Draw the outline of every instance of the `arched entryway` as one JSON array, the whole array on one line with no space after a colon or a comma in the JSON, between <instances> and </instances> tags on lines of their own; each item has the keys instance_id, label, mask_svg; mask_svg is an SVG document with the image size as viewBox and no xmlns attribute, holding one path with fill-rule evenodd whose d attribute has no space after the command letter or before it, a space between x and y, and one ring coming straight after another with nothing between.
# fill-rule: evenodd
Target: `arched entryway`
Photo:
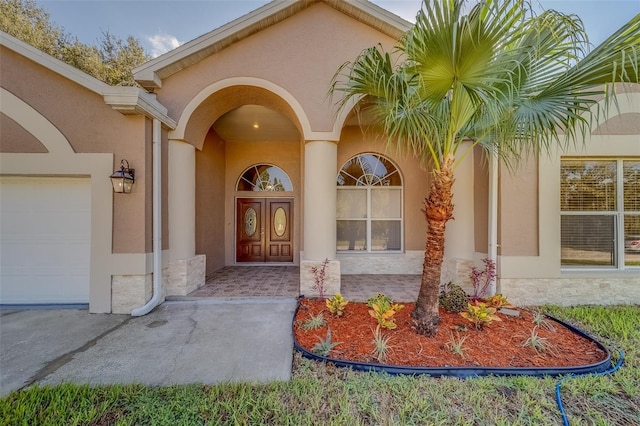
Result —
<instances>
[{"instance_id":1,"label":"arched entryway","mask_svg":"<svg viewBox=\"0 0 640 426\"><path fill-rule=\"evenodd\" d=\"M202 142L194 141L195 151L195 252L206 256L206 276L225 266L238 264L263 263L298 264L301 248L301 203L303 138L293 109L279 96L263 88L244 85L222 88L202 101L193 113L184 134L196 135L205 133ZM244 214L249 207L255 211L256 229L251 235L242 235ZM285 233L271 226L274 220L282 221L284 216ZM265 172L273 175L271 181L264 180ZM206 133L194 127L208 126Z\"/></svg>"}]
</instances>

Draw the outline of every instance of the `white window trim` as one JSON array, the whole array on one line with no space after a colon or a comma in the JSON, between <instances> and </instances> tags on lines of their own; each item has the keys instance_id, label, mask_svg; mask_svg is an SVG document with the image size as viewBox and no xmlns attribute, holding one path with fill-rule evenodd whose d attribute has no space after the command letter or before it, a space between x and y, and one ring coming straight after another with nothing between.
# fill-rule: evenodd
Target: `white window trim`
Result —
<instances>
[{"instance_id":1,"label":"white window trim","mask_svg":"<svg viewBox=\"0 0 640 426\"><path fill-rule=\"evenodd\" d=\"M404 190L403 186L338 186L337 190L359 190L366 191L366 203L367 205L366 218L338 218L337 221L365 221L366 243L367 250L336 250L337 253L370 254L396 254L404 252ZM400 192L400 218L385 218L373 219L371 213L371 191L378 188L389 189L398 189ZM372 228L371 224L375 221L393 221L400 222L400 250L372 250Z\"/></svg>"},{"instance_id":2,"label":"white window trim","mask_svg":"<svg viewBox=\"0 0 640 426\"><path fill-rule=\"evenodd\" d=\"M383 158L391 163L395 168L395 172L400 178L401 186L390 186L368 185L359 186L351 185L345 186L337 185L337 190L366 190L366 218L336 218L336 228L338 221L365 221L366 245L367 250L338 250L336 246L336 253L341 254L375 255L394 254L400 254L405 252L404 203L404 180L400 169L394 161L388 157L382 154L373 152L363 152L349 158L348 161L353 158L365 155L373 155L379 158ZM376 188L385 189L400 189L400 216L398 219L394 218L386 218L372 219L371 208L371 191ZM400 222L400 250L371 250L372 244L372 221L396 221ZM338 171L338 177L342 171L343 165Z\"/></svg>"},{"instance_id":3,"label":"white window trim","mask_svg":"<svg viewBox=\"0 0 640 426\"><path fill-rule=\"evenodd\" d=\"M626 161L636 161L631 157L593 157L589 156L579 157L568 156L560 158L560 170L562 167L562 162L566 160L585 161L616 161L616 210L582 211L563 211L560 208L560 216L567 215L580 215L615 216L615 237L616 241L614 257L614 265L604 265L600 266L594 265L583 266L565 265L561 265L561 272L607 272L616 271L620 272L637 271L640 266L626 265L624 245L625 239L623 222L625 214L630 214L624 210L624 197L623 164Z\"/></svg>"}]
</instances>

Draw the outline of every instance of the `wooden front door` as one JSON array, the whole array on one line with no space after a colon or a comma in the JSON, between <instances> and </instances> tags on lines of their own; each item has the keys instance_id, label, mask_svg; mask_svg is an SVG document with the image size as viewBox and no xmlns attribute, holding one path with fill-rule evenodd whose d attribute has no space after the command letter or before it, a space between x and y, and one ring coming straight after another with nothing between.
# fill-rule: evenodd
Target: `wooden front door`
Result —
<instances>
[{"instance_id":1,"label":"wooden front door","mask_svg":"<svg viewBox=\"0 0 640 426\"><path fill-rule=\"evenodd\" d=\"M237 202L236 243L236 262L293 262L293 238L292 227L293 199L238 198Z\"/></svg>"}]
</instances>

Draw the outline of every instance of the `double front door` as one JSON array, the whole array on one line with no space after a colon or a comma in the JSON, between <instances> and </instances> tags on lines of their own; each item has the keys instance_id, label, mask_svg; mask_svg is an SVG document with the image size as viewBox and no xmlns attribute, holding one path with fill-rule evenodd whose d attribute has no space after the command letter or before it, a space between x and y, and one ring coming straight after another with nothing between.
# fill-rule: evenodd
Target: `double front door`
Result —
<instances>
[{"instance_id":1,"label":"double front door","mask_svg":"<svg viewBox=\"0 0 640 426\"><path fill-rule=\"evenodd\" d=\"M278 198L238 198L237 202L236 237L236 262L293 262L293 234L292 226L293 200Z\"/></svg>"}]
</instances>

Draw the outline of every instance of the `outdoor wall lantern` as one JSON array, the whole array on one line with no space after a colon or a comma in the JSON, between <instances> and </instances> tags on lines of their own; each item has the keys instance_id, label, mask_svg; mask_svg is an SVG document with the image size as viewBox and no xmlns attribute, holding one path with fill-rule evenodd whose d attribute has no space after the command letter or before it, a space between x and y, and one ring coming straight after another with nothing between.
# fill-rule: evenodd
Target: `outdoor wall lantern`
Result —
<instances>
[{"instance_id":1,"label":"outdoor wall lantern","mask_svg":"<svg viewBox=\"0 0 640 426\"><path fill-rule=\"evenodd\" d=\"M135 170L130 168L127 160L122 159L120 165L120 170L115 170L111 176L110 176L113 187L114 193L130 193L135 179Z\"/></svg>"}]
</instances>

